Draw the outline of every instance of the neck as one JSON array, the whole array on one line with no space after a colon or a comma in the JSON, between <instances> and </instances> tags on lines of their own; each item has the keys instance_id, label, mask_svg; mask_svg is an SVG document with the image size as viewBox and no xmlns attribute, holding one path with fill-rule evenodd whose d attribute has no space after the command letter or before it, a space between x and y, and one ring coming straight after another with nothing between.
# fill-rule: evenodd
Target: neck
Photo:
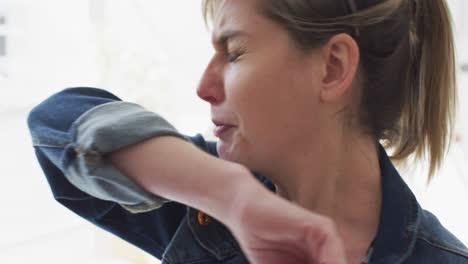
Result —
<instances>
[{"instance_id":1,"label":"neck","mask_svg":"<svg viewBox=\"0 0 468 264\"><path fill-rule=\"evenodd\" d=\"M282 161L280 168L275 168L276 173L269 173L276 184L277 194L315 213L321 214L333 219L346 248L350 263L360 263L377 232L380 217L381 199L381 179L377 143L369 138L347 136L341 140L324 141L320 144L314 143L312 148L302 145L300 152L282 156L294 157L290 160Z\"/></svg>"}]
</instances>

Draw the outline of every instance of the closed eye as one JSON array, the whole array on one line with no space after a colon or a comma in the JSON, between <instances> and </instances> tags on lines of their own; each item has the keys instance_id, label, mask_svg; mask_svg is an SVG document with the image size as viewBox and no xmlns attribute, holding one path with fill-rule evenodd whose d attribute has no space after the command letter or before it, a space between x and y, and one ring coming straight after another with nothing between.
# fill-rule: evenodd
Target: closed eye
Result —
<instances>
[{"instance_id":1,"label":"closed eye","mask_svg":"<svg viewBox=\"0 0 468 264\"><path fill-rule=\"evenodd\" d=\"M226 54L226 58L228 62L233 63L231 62L236 62L242 54L242 52L237 51L233 51L231 52L227 52Z\"/></svg>"}]
</instances>

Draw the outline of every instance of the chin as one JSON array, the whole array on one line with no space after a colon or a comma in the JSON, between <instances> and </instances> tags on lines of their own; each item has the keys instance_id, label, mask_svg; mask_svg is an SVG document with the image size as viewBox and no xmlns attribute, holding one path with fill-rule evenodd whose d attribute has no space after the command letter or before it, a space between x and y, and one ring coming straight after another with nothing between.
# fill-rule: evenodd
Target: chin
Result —
<instances>
[{"instance_id":1,"label":"chin","mask_svg":"<svg viewBox=\"0 0 468 264\"><path fill-rule=\"evenodd\" d=\"M232 152L231 148L230 150L230 145L223 141L224 140L218 140L217 143L216 147L219 158L223 159L224 160L233 161Z\"/></svg>"},{"instance_id":2,"label":"chin","mask_svg":"<svg viewBox=\"0 0 468 264\"><path fill-rule=\"evenodd\" d=\"M217 142L217 147L218 157L221 159L239 164L244 166L250 170L255 172L257 168L253 162L254 161L248 157L250 156L245 153L246 152L241 152L239 148L234 148L229 144L227 144L221 140Z\"/></svg>"},{"instance_id":3,"label":"chin","mask_svg":"<svg viewBox=\"0 0 468 264\"><path fill-rule=\"evenodd\" d=\"M221 159L241 164L243 164L242 159L243 155L241 155L239 148L229 142L226 142L222 140L219 140L216 146L218 155Z\"/></svg>"}]
</instances>

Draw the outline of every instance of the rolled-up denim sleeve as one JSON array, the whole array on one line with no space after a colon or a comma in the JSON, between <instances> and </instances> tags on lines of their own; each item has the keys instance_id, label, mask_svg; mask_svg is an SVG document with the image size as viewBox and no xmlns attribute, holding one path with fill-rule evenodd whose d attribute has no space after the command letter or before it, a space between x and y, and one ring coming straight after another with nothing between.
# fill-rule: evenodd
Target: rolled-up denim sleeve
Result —
<instances>
[{"instance_id":1,"label":"rolled-up denim sleeve","mask_svg":"<svg viewBox=\"0 0 468 264\"><path fill-rule=\"evenodd\" d=\"M159 115L145 109L141 106L133 103L120 101L103 104L95 107L82 114L73 124L71 128L72 142L66 148L65 153L69 153L64 161L65 175L69 181L79 189L97 198L116 202L129 211L133 213L145 212L158 208L170 200L151 193L145 190L116 168L110 161L107 154L127 146L141 142L152 137L165 136L174 136L186 140L188 139L178 132L172 125Z\"/></svg>"},{"instance_id":2,"label":"rolled-up denim sleeve","mask_svg":"<svg viewBox=\"0 0 468 264\"><path fill-rule=\"evenodd\" d=\"M159 207L169 200L146 191L113 166L108 158L108 154L123 147L140 142L151 137L164 136L174 136L191 142L191 138L181 134L168 122L161 116L133 103L125 102L116 96L102 89L82 87L66 89L51 96L32 109L28 116L28 125L37 157L50 185L55 198L61 202L93 200L95 204L89 208L78 205L71 209L88 218L95 218L104 213L114 204L118 204L129 212L136 213L150 211Z\"/></svg>"}]
</instances>

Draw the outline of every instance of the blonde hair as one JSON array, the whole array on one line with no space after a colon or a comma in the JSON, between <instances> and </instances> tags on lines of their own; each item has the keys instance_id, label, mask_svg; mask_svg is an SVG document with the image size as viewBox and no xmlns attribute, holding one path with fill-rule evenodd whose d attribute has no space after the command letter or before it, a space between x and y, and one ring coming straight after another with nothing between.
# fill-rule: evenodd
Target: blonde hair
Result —
<instances>
[{"instance_id":1,"label":"blonde hair","mask_svg":"<svg viewBox=\"0 0 468 264\"><path fill-rule=\"evenodd\" d=\"M451 144L456 110L455 56L450 12L445 0L380 0L376 1L354 0L356 6L352 8L347 0L258 0L259 12L284 27L304 51L320 46L333 36L340 33L347 33L354 37L360 48L361 56L361 71L364 78L359 120L362 127L374 138L381 141L384 147L394 150L391 159L398 165L404 165L412 154L416 160L429 157L429 181L440 167ZM222 0L203 0L203 12L206 20L213 19Z\"/></svg>"}]
</instances>

